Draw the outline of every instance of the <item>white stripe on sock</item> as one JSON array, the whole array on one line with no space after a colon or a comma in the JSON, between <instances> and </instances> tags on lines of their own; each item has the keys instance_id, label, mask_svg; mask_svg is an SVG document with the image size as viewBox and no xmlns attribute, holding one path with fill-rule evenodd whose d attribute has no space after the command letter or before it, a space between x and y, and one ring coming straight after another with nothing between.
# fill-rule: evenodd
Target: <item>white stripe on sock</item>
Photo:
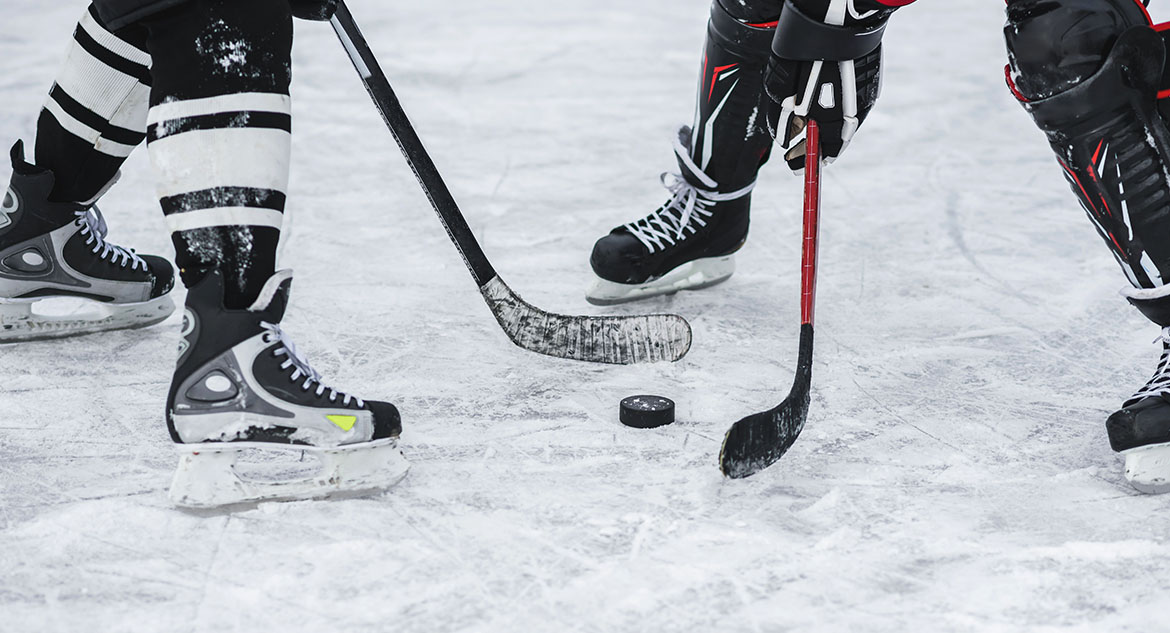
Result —
<instances>
[{"instance_id":1,"label":"white stripe on sock","mask_svg":"<svg viewBox=\"0 0 1170 633\"><path fill-rule=\"evenodd\" d=\"M131 154L135 146L117 143L101 137L100 133L74 118L62 109L51 97L46 103L44 107L66 131L93 145L97 151L114 157L125 158Z\"/></svg>"},{"instance_id":2,"label":"white stripe on sock","mask_svg":"<svg viewBox=\"0 0 1170 633\"><path fill-rule=\"evenodd\" d=\"M101 46L123 58L141 65L150 67L152 60L149 54L120 39L100 25L93 17L88 9L86 10L79 22L80 27Z\"/></svg>"},{"instance_id":3,"label":"white stripe on sock","mask_svg":"<svg viewBox=\"0 0 1170 633\"><path fill-rule=\"evenodd\" d=\"M203 209L177 213L166 216L166 221L169 231L174 232L221 226L260 226L280 229L283 221L283 214L277 210L249 207L228 207L222 208Z\"/></svg>"},{"instance_id":4,"label":"white stripe on sock","mask_svg":"<svg viewBox=\"0 0 1170 633\"><path fill-rule=\"evenodd\" d=\"M167 102L151 107L147 121L147 126L170 120L227 112L246 111L254 111L291 114L291 101L288 95L273 93L238 93L234 94L189 100Z\"/></svg>"},{"instance_id":5,"label":"white stripe on sock","mask_svg":"<svg viewBox=\"0 0 1170 633\"><path fill-rule=\"evenodd\" d=\"M108 120L125 101L139 83L138 79L114 69L92 55L74 41L70 48L66 61L57 78L57 83L68 95L99 116ZM136 131L145 131L144 127Z\"/></svg>"},{"instance_id":6,"label":"white stripe on sock","mask_svg":"<svg viewBox=\"0 0 1170 633\"><path fill-rule=\"evenodd\" d=\"M138 82L131 90L124 100L113 113L109 120L112 125L128 130L139 132L144 134L146 130L146 121L149 105L150 87Z\"/></svg>"},{"instance_id":7,"label":"white stripe on sock","mask_svg":"<svg viewBox=\"0 0 1170 633\"><path fill-rule=\"evenodd\" d=\"M222 128L218 129L197 130L171 135L147 144L155 170L157 194L160 198L218 187L249 187L287 192L291 146L291 136L287 131L277 129Z\"/></svg>"}]
</instances>

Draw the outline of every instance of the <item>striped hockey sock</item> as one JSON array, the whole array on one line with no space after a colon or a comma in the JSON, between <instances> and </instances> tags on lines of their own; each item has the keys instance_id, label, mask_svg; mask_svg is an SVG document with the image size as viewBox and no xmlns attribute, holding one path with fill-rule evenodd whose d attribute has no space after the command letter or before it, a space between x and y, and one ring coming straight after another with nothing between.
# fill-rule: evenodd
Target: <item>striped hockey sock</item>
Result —
<instances>
[{"instance_id":1,"label":"striped hockey sock","mask_svg":"<svg viewBox=\"0 0 1170 633\"><path fill-rule=\"evenodd\" d=\"M157 192L176 250L176 262L188 288L214 268L220 271L224 280L227 307L238 308L249 306L273 272L288 186L291 145L291 109L289 93L292 32L288 0L256 0L246 3L193 2L146 22L154 64L147 128L148 149L155 172Z\"/></svg>"},{"instance_id":2,"label":"striped hockey sock","mask_svg":"<svg viewBox=\"0 0 1170 633\"><path fill-rule=\"evenodd\" d=\"M91 4L79 21L65 62L51 90L38 119L34 163L53 172L57 179L51 196L57 202L86 202L96 198L113 179L124 160L145 137L146 119L150 86L150 55L145 52L145 34L141 29L127 28L114 33L104 28Z\"/></svg>"}]
</instances>

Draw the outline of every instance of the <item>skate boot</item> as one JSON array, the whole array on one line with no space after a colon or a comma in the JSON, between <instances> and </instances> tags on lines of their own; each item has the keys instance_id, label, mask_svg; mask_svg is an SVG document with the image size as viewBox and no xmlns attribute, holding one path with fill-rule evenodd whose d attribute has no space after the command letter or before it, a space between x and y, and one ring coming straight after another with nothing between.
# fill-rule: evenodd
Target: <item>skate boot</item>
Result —
<instances>
[{"instance_id":1,"label":"skate boot","mask_svg":"<svg viewBox=\"0 0 1170 633\"><path fill-rule=\"evenodd\" d=\"M690 130L684 126L674 144L681 174L666 173L660 178L672 196L660 207L646 217L616 228L595 243L590 260L596 279L586 291L587 301L597 305L611 305L680 291L704 288L724 281L734 273L734 253L743 246L748 232L750 197L755 182L734 191L721 191L718 183L699 169L690 156Z\"/></svg>"},{"instance_id":2,"label":"skate boot","mask_svg":"<svg viewBox=\"0 0 1170 633\"><path fill-rule=\"evenodd\" d=\"M170 388L167 409L168 427L181 455L169 496L176 505L195 508L274 500L303 499L343 493L353 494L387 489L404 477L409 467L397 446L401 428L399 413L392 404L361 399L330 388L298 352L279 325L286 307L291 283L291 270L273 274L252 306L242 311L223 308L223 279L217 270L209 273L188 291L179 360ZM317 474L293 479L252 479L235 467L238 455L245 449L303 452L318 459Z\"/></svg>"},{"instance_id":3,"label":"skate boot","mask_svg":"<svg viewBox=\"0 0 1170 633\"><path fill-rule=\"evenodd\" d=\"M766 121L771 102L764 90L764 79L781 3L750 3L728 0L713 0L700 70L693 125L681 129L674 147L681 173L661 176L671 198L650 215L617 228L594 244L590 262L596 278L586 292L588 302L607 305L714 285L729 278L734 272L734 254L744 243L748 230L750 198L760 167L768 160L773 143Z\"/></svg>"},{"instance_id":4,"label":"skate boot","mask_svg":"<svg viewBox=\"0 0 1170 633\"><path fill-rule=\"evenodd\" d=\"M173 285L173 268L164 258L148 255L136 255L134 251L105 242L106 224L97 208L88 203L58 203L48 200L54 185L54 174L24 161L23 144L18 141L11 150L13 171L11 182L0 207L0 343L75 335L113 329L144 327L165 320L175 309L168 294ZM43 303L63 298L86 305L86 311L54 316L35 311Z\"/></svg>"},{"instance_id":5,"label":"skate boot","mask_svg":"<svg viewBox=\"0 0 1170 633\"><path fill-rule=\"evenodd\" d=\"M1154 375L1142 388L1123 404L1123 408L1109 416L1106 425L1112 449L1125 456L1125 477L1137 490L1148 493L1161 493L1170 491L1170 285L1151 290L1125 290L1128 300L1163 329L1161 336L1163 351Z\"/></svg>"}]
</instances>

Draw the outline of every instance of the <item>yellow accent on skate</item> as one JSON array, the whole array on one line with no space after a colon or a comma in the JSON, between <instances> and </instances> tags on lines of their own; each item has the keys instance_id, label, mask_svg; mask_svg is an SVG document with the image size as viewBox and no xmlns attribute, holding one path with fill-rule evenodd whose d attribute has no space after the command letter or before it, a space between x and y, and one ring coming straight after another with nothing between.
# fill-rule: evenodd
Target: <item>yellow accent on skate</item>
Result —
<instances>
[{"instance_id":1,"label":"yellow accent on skate","mask_svg":"<svg viewBox=\"0 0 1170 633\"><path fill-rule=\"evenodd\" d=\"M342 415L326 415L328 420L344 431L350 431L356 423L357 418L356 416Z\"/></svg>"}]
</instances>

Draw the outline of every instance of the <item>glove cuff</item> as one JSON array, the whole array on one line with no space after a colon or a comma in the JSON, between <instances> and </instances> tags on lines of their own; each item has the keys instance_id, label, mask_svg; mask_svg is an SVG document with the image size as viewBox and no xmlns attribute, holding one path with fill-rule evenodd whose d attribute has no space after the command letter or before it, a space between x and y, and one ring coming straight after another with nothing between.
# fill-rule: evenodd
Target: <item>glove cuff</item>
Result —
<instances>
[{"instance_id":1,"label":"glove cuff","mask_svg":"<svg viewBox=\"0 0 1170 633\"><path fill-rule=\"evenodd\" d=\"M880 14L873 23L848 26L838 26L826 24L805 14L790 0L786 0L780 15L772 45L773 54L779 58L797 61L846 61L864 57L878 48L889 18L889 13Z\"/></svg>"}]
</instances>

